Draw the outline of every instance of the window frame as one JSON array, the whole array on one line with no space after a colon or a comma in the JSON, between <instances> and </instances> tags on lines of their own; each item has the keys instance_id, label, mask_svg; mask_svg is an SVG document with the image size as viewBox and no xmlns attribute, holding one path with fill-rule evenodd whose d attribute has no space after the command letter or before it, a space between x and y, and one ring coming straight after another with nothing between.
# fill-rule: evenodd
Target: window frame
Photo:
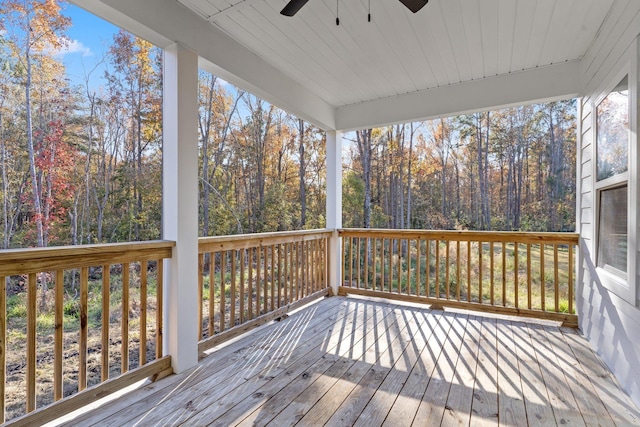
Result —
<instances>
[{"instance_id":1,"label":"window frame","mask_svg":"<svg viewBox=\"0 0 640 427\"><path fill-rule=\"evenodd\" d=\"M638 223L638 162L638 104L638 45L637 40L630 49L631 53L624 56L629 59L607 79L607 83L591 102L592 120L592 158L593 214L592 260L601 284L609 290L633 305L637 304L637 279ZM626 75L628 86L628 110L629 116L628 125L627 158L628 164L627 171L599 181L597 179L598 124L597 111L602 101L618 86ZM600 222L600 208L601 192L621 186L626 183L627 187L627 270L626 274L620 274L598 266L598 257Z\"/></svg>"}]
</instances>

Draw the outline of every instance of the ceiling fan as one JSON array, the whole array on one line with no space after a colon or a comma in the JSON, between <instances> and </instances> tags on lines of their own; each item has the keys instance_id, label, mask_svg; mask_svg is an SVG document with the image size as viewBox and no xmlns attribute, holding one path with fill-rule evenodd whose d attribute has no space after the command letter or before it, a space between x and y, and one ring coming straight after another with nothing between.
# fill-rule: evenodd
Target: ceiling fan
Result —
<instances>
[{"instance_id":1,"label":"ceiling fan","mask_svg":"<svg viewBox=\"0 0 640 427\"><path fill-rule=\"evenodd\" d=\"M281 14L287 16L294 16L309 0L290 0L288 4L282 9ZM400 2L408 8L411 12L415 13L417 12L428 3L428 0L400 0Z\"/></svg>"}]
</instances>

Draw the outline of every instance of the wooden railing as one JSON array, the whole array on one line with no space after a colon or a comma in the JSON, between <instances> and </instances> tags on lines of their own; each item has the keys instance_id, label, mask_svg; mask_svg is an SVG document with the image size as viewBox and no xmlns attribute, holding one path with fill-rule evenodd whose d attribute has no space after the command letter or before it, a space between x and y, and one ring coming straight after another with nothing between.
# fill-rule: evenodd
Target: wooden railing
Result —
<instances>
[{"instance_id":1,"label":"wooden railing","mask_svg":"<svg viewBox=\"0 0 640 427\"><path fill-rule=\"evenodd\" d=\"M199 322L200 352L267 321L280 317L293 307L329 293L327 264L328 256L328 241L332 231L322 230L313 230L199 238Z\"/></svg>"},{"instance_id":2,"label":"wooden railing","mask_svg":"<svg viewBox=\"0 0 640 427\"><path fill-rule=\"evenodd\" d=\"M172 257L173 242L150 242L10 250L0 252L0 412L3 420L28 414L15 420L15 424L37 424L55 418L55 410L44 416L36 408L56 402L44 411L57 407L60 413L75 409L91 400L146 377L170 370L170 359L162 356L162 293L163 259Z\"/></svg>"},{"instance_id":3,"label":"wooden railing","mask_svg":"<svg viewBox=\"0 0 640 427\"><path fill-rule=\"evenodd\" d=\"M342 241L343 286L339 288L340 295L348 293L375 296L383 296L429 303L438 308L447 306L541 318L560 320L569 326L577 326L577 318L574 313L574 255L579 236L574 233L542 233L396 230L361 229L339 230Z\"/></svg>"}]
</instances>

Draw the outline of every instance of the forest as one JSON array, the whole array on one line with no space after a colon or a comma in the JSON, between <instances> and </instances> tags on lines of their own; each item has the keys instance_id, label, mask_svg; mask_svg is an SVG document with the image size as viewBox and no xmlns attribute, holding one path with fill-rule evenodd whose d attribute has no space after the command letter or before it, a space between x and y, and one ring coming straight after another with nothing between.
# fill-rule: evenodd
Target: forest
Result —
<instances>
[{"instance_id":1,"label":"forest","mask_svg":"<svg viewBox=\"0 0 640 427\"><path fill-rule=\"evenodd\" d=\"M65 4L57 1L2 1L0 37L0 187L2 248L69 245L161 239L162 181L162 50L122 30L115 34L103 57L95 58L95 67L87 67L83 79L70 79L59 56L52 54L71 42L66 33L73 23L64 13ZM551 231L570 231L575 229L575 99L344 133L343 155L343 223L345 227ZM205 236L325 227L325 132L202 70L199 77L199 135L200 235ZM104 71L97 86L91 74Z\"/></svg>"}]
</instances>

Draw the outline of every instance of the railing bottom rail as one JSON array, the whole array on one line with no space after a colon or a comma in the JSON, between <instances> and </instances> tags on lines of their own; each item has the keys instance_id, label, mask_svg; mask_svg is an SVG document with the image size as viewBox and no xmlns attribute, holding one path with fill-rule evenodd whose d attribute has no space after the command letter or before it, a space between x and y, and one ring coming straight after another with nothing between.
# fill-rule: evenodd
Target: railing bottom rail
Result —
<instances>
[{"instance_id":1,"label":"railing bottom rail","mask_svg":"<svg viewBox=\"0 0 640 427\"><path fill-rule=\"evenodd\" d=\"M42 425L55 420L63 416L92 403L111 394L119 391L141 380L148 379L154 382L173 373L170 356L164 356L132 370L118 377L104 381L100 384L58 401L50 405L9 421L3 425L14 427Z\"/></svg>"},{"instance_id":2,"label":"railing bottom rail","mask_svg":"<svg viewBox=\"0 0 640 427\"><path fill-rule=\"evenodd\" d=\"M578 317L574 314L550 312L511 307L495 306L471 302L462 302L429 297L377 291L365 289L340 286L337 294L341 296L356 295L402 301L416 303L427 304L439 309L447 307L470 310L481 312L516 316L556 321L562 322L562 326L576 328L578 327Z\"/></svg>"}]
</instances>

